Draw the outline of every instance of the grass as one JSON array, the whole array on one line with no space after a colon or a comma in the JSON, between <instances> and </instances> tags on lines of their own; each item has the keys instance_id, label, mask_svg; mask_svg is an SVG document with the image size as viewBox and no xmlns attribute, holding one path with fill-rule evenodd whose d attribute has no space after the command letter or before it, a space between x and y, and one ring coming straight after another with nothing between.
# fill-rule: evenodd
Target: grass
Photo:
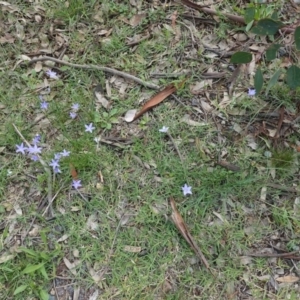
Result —
<instances>
[{"instance_id":1,"label":"grass","mask_svg":"<svg viewBox=\"0 0 300 300\"><path fill-rule=\"evenodd\" d=\"M173 7L149 11L149 17L134 28L122 21L122 17L129 20L135 13L127 2L99 4L95 1L87 6L86 1L71 1L68 8L62 0L44 4L48 6L38 29L48 35L51 47L56 47L56 41L43 26L48 28L56 17L64 23L55 27L56 38L62 37L67 48L66 54L72 62L103 65L121 70L150 81L149 74L153 72L171 73L192 64L195 71L177 93L181 104L171 97L134 123L124 123L123 117L128 109L140 107L140 99L146 91L146 100L154 93L132 83L128 84L118 78L111 82L111 76L95 71L56 66L60 80L50 80L45 74L46 68L38 72L33 67L20 65L13 68L19 56L34 52L38 46L28 42L35 26L31 17L24 27L27 37L13 44L5 43L0 60L0 198L0 280L0 299L49 299L49 294L56 297L59 292L71 294L80 286L80 299L88 299L97 290L101 299L230 299L243 288L250 290L254 299L274 299L275 293L265 291L265 284L257 277L274 272L266 258L252 258L251 263L241 263L241 257L267 247L271 236L280 236L280 232L289 239L287 246L291 252L299 245L299 220L293 205L294 195L268 189L268 197L261 199L261 190L271 180L271 170L276 170L279 184L289 186L289 180L296 184L298 166L289 167L299 156L291 150L274 150L269 161L264 154L266 150L273 150L261 138L255 151L249 149L247 139L231 130L232 120L225 117L231 107L216 121L226 129L218 130L211 115L198 114L190 103L194 97L188 86L200 80L196 70L206 63L204 58L200 66L183 58L190 47L190 31L182 29L182 39L174 45L174 34L167 25L166 17L173 13ZM55 154L67 148L72 154L61 160L61 174L55 174L51 178L55 217L51 219L45 212L49 190L47 184L48 178L41 164L15 152L16 145L23 142L11 124L15 124L29 142L37 134L41 135L42 157L48 164ZM175 197L178 208L190 231L212 267L218 274L217 279L206 270L167 217L171 212L167 202L170 197ZM274 108L283 105L295 109L295 100L299 92L292 93L279 85L270 91L269 98L274 99ZM99 84L111 86L111 111L98 108L92 89ZM127 46L127 38L139 33L143 34L150 25L154 26L152 39L143 41L134 48ZM49 105L47 112L41 110L37 91L46 79L52 88L50 94L44 96ZM132 144L121 147L93 141L97 136L130 139ZM2 11L0 17L9 24L11 34L15 33L14 22L19 18L16 13ZM71 188L70 164L76 170L83 186L79 192ZM280 289L276 299L298 299L297 292L287 286ZM256 115L259 104L246 97L238 106ZM227 38L226 30L232 25L224 23L213 33L216 41ZM240 167L241 171L233 172L216 164L218 157ZM158 129L167 125L183 159L181 161L170 138ZM190 126L181 120L187 114L198 123L207 120L207 126ZM70 119L69 113L74 102L80 104L77 119ZM181 188L186 183L192 187L192 195L183 198ZM17 6L33 17L32 6L19 2ZM156 81L162 86L183 80L163 78ZM92 123L97 129L92 133L84 132L85 125ZM104 30L114 29L107 38L97 33ZM286 272L290 267L286 261L278 261ZM223 93L211 88L206 93L216 93L217 99ZM299 139L296 133L290 137L294 144ZM126 89L124 93L119 93L122 83ZM203 33L199 32L194 38L202 38ZM177 8L179 13L185 10L181 7Z\"/></svg>"}]
</instances>

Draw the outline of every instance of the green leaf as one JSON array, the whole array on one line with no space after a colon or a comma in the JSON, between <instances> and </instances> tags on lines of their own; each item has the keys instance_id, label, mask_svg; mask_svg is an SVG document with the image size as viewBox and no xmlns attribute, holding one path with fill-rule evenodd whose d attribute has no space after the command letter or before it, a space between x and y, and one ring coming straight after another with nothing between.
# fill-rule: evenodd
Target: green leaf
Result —
<instances>
[{"instance_id":1,"label":"green leaf","mask_svg":"<svg viewBox=\"0 0 300 300\"><path fill-rule=\"evenodd\" d=\"M300 26L296 28L294 32L294 37L297 51L298 50L300 50Z\"/></svg>"},{"instance_id":2,"label":"green leaf","mask_svg":"<svg viewBox=\"0 0 300 300\"><path fill-rule=\"evenodd\" d=\"M245 10L244 17L246 24L247 24L254 20L255 14L255 8L253 7L249 7L251 8L248 8Z\"/></svg>"},{"instance_id":3,"label":"green leaf","mask_svg":"<svg viewBox=\"0 0 300 300\"><path fill-rule=\"evenodd\" d=\"M254 85L256 92L256 94L260 93L261 90L263 86L263 76L262 72L260 68L258 68L255 75L254 80Z\"/></svg>"},{"instance_id":4,"label":"green leaf","mask_svg":"<svg viewBox=\"0 0 300 300\"><path fill-rule=\"evenodd\" d=\"M37 257L38 255L35 251L24 247L19 247L19 251L20 249L21 251L26 253L34 257Z\"/></svg>"},{"instance_id":5,"label":"green leaf","mask_svg":"<svg viewBox=\"0 0 300 300\"><path fill-rule=\"evenodd\" d=\"M252 54L248 52L244 52L240 51L242 52L237 52L233 54L230 61L231 63L240 64L247 63L251 62L252 58Z\"/></svg>"},{"instance_id":6,"label":"green leaf","mask_svg":"<svg viewBox=\"0 0 300 300\"><path fill-rule=\"evenodd\" d=\"M276 54L279 49L282 46L279 44L272 44L266 51L266 60L269 61L270 61L276 58Z\"/></svg>"},{"instance_id":7,"label":"green leaf","mask_svg":"<svg viewBox=\"0 0 300 300\"><path fill-rule=\"evenodd\" d=\"M28 286L29 285L23 285L19 286L14 292L13 295L16 295L24 291Z\"/></svg>"},{"instance_id":8,"label":"green leaf","mask_svg":"<svg viewBox=\"0 0 300 300\"><path fill-rule=\"evenodd\" d=\"M258 21L256 25L253 27L251 31L256 34L259 35L274 35L278 30L284 26L284 25L282 22L273 20L274 19L265 18L267 19L262 19Z\"/></svg>"},{"instance_id":9,"label":"green leaf","mask_svg":"<svg viewBox=\"0 0 300 300\"><path fill-rule=\"evenodd\" d=\"M39 293L41 299L44 300L49 300L49 294L44 290L40 290Z\"/></svg>"},{"instance_id":10,"label":"green leaf","mask_svg":"<svg viewBox=\"0 0 300 300\"><path fill-rule=\"evenodd\" d=\"M22 274L28 274L34 272L39 269L45 264L43 263L41 263L37 265L28 265L22 272Z\"/></svg>"},{"instance_id":11,"label":"green leaf","mask_svg":"<svg viewBox=\"0 0 300 300\"><path fill-rule=\"evenodd\" d=\"M270 89L277 83L278 79L281 74L281 69L278 69L274 74L270 80L266 89L266 91L265 95L267 95Z\"/></svg>"},{"instance_id":12,"label":"green leaf","mask_svg":"<svg viewBox=\"0 0 300 300\"><path fill-rule=\"evenodd\" d=\"M294 65L292 65L292 66L288 68L287 73L286 80L287 84L291 89L295 89L300 86L300 68Z\"/></svg>"},{"instance_id":13,"label":"green leaf","mask_svg":"<svg viewBox=\"0 0 300 300\"><path fill-rule=\"evenodd\" d=\"M49 278L46 272L45 267L46 266L42 266L38 271L42 274L45 279L48 280Z\"/></svg>"}]
</instances>

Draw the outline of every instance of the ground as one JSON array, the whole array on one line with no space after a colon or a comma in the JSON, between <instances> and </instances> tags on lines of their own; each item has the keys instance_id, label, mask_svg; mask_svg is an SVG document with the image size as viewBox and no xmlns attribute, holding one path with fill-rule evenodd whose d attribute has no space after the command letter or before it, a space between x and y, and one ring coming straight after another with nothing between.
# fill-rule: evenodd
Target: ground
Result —
<instances>
[{"instance_id":1,"label":"ground","mask_svg":"<svg viewBox=\"0 0 300 300\"><path fill-rule=\"evenodd\" d=\"M299 153L300 149L298 67L299 53L294 33L300 8L294 1L274 1L260 5L252 1L198 1L200 8L187 1L58 1L16 1L0 1L0 255L0 293L1 299L235 299L300 299L299 244L300 240L299 195ZM258 35L250 30L258 20L270 17L283 22L282 29L271 36ZM232 54L241 51L250 53L251 62L241 64L231 63ZM276 43L280 44L274 58L268 60L266 49ZM243 22L251 7L255 8L255 23ZM289 70L294 70L296 75L288 79Z\"/></svg>"}]
</instances>

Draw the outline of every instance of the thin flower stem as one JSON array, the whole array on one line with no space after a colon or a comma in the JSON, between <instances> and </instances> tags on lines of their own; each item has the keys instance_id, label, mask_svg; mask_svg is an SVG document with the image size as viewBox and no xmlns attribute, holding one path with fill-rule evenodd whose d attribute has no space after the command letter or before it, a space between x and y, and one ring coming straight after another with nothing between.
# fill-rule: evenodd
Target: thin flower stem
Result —
<instances>
[{"instance_id":1,"label":"thin flower stem","mask_svg":"<svg viewBox=\"0 0 300 300\"><path fill-rule=\"evenodd\" d=\"M186 172L183 158L176 143L173 138L169 132L170 131L166 131L166 133L173 145L180 159L181 163L185 176L186 183L188 183L187 175Z\"/></svg>"},{"instance_id":2,"label":"thin flower stem","mask_svg":"<svg viewBox=\"0 0 300 300\"><path fill-rule=\"evenodd\" d=\"M47 185L48 189L47 194L48 203L50 204L49 208L50 210L51 217L53 217L53 209L51 205L52 200L52 179L51 172L46 163L40 156L41 155L36 154L47 175ZM30 143L26 140L15 124L12 124L16 132L21 138L24 143L29 147L31 147Z\"/></svg>"}]
</instances>

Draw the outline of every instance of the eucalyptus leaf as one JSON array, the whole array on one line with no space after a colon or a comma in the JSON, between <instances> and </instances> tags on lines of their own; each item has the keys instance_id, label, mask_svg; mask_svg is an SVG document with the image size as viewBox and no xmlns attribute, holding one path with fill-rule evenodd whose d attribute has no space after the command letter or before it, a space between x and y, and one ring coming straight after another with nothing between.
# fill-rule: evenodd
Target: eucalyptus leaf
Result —
<instances>
[{"instance_id":1,"label":"eucalyptus leaf","mask_svg":"<svg viewBox=\"0 0 300 300\"><path fill-rule=\"evenodd\" d=\"M260 93L261 90L263 86L263 76L262 72L260 68L258 68L255 74L254 81L254 85L256 92L256 94Z\"/></svg>"},{"instance_id":2,"label":"eucalyptus leaf","mask_svg":"<svg viewBox=\"0 0 300 300\"><path fill-rule=\"evenodd\" d=\"M266 89L266 91L265 95L267 95L270 89L276 84L278 80L280 75L281 75L282 70L280 69L278 69L271 78Z\"/></svg>"},{"instance_id":3,"label":"eucalyptus leaf","mask_svg":"<svg viewBox=\"0 0 300 300\"><path fill-rule=\"evenodd\" d=\"M247 8L245 11L244 16L245 21L247 24L254 20L255 14L255 8L253 7L249 7L251 8Z\"/></svg>"},{"instance_id":4,"label":"eucalyptus leaf","mask_svg":"<svg viewBox=\"0 0 300 300\"><path fill-rule=\"evenodd\" d=\"M298 50L300 50L300 26L299 26L295 29L294 34L294 36L296 48Z\"/></svg>"},{"instance_id":5,"label":"eucalyptus leaf","mask_svg":"<svg viewBox=\"0 0 300 300\"><path fill-rule=\"evenodd\" d=\"M242 50L241 52L237 52L232 55L230 62L233 63L238 64L242 64L251 62L252 58L252 54L248 52L244 52Z\"/></svg>"},{"instance_id":6,"label":"eucalyptus leaf","mask_svg":"<svg viewBox=\"0 0 300 300\"><path fill-rule=\"evenodd\" d=\"M284 25L282 22L273 20L274 19L265 18L267 19L262 19L258 21L256 25L253 27L251 31L256 34L259 35L274 35L278 30L284 26Z\"/></svg>"},{"instance_id":7,"label":"eucalyptus leaf","mask_svg":"<svg viewBox=\"0 0 300 300\"><path fill-rule=\"evenodd\" d=\"M266 60L269 61L270 61L276 58L276 54L279 49L280 49L281 45L279 44L272 44L266 51Z\"/></svg>"},{"instance_id":8,"label":"eucalyptus leaf","mask_svg":"<svg viewBox=\"0 0 300 300\"><path fill-rule=\"evenodd\" d=\"M291 89L295 89L299 87L300 87L300 68L294 65L292 65L292 66L288 68L287 73L286 80L287 84Z\"/></svg>"}]
</instances>

